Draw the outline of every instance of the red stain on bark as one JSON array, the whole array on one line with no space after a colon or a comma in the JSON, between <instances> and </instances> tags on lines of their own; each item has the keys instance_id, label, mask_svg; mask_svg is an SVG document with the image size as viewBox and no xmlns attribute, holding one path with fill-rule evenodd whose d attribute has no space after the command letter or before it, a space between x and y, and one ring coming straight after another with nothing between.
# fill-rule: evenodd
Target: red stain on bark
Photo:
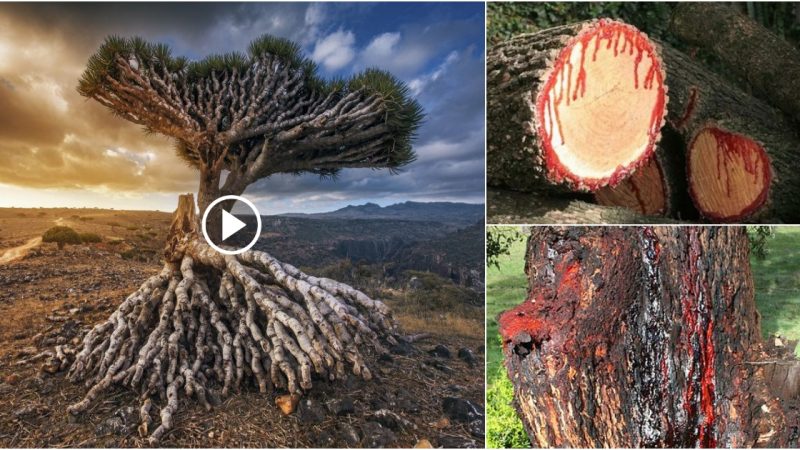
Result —
<instances>
[{"instance_id":1,"label":"red stain on bark","mask_svg":"<svg viewBox=\"0 0 800 450\"><path fill-rule=\"evenodd\" d=\"M525 302L501 314L498 319L499 331L503 339L504 348L509 343L515 344L528 340L538 344L550 339L552 327L561 323L556 320L549 320L548 316L552 311L547 309L552 303L573 301L581 295L581 285L580 262L573 260L560 260L554 264L554 271L558 276L552 300L544 297L543 291L534 292Z\"/></svg>"},{"instance_id":2,"label":"red stain on bark","mask_svg":"<svg viewBox=\"0 0 800 450\"><path fill-rule=\"evenodd\" d=\"M684 409L691 424L696 422L696 445L705 448L716 447L716 440L714 435L715 415L715 363L713 299L700 269L701 259L701 250L696 231L692 231L689 240L688 265L682 279L681 293L684 339L688 353L688 369L684 402Z\"/></svg>"},{"instance_id":3,"label":"red stain on bark","mask_svg":"<svg viewBox=\"0 0 800 450\"><path fill-rule=\"evenodd\" d=\"M624 179L639 166L648 160L653 153L662 123L666 104L666 95L660 61L656 56L653 46L645 34L626 24L602 18L596 25L574 37L562 50L555 62L548 78L536 99L536 113L539 118L538 133L542 138L542 144L545 163L550 177L554 182L569 181L583 186L592 191L608 184L615 185ZM658 90L657 101L650 114L649 135L649 143L641 158L627 167L620 166L611 176L601 179L594 179L577 176L561 163L553 148L552 142L556 137L545 129L545 122L542 118L547 117L552 132L553 124L557 124L561 142L565 143L559 108L566 94L566 105L586 94L587 74L585 69L586 53L590 41L596 37L592 61L596 61L601 42L606 41L606 49L611 49L613 44L615 57L622 54L636 55L634 62L633 84L635 88L640 88L638 69L646 51L652 63L644 79L643 89L651 89L655 86ZM581 46L580 66L573 87L571 53L576 44ZM558 92L553 91L557 82L562 83ZM622 51L617 51L621 40L623 44Z\"/></svg>"}]
</instances>

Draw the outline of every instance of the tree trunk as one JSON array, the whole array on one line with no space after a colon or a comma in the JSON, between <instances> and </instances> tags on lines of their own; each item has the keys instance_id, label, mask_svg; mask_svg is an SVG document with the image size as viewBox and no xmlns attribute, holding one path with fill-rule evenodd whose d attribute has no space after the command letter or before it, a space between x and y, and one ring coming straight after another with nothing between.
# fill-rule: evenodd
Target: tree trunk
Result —
<instances>
[{"instance_id":1,"label":"tree trunk","mask_svg":"<svg viewBox=\"0 0 800 450\"><path fill-rule=\"evenodd\" d=\"M52 367L69 367L69 380L82 381L90 388L85 397L67 409L72 414L80 414L113 385L123 386L138 392L142 403L140 434L155 444L171 427L182 397L193 398L207 409L212 408L210 399L224 397L248 384L256 386L262 394L277 389L299 396L320 379L341 380L350 372L365 379L373 377L369 368L371 357L384 353L386 344L396 344L396 328L389 309L382 303L347 285L328 279L310 276L264 252L249 251L233 256L217 253L199 237L193 197L188 194L181 197L170 230L165 253L167 263L161 273L149 279L123 302L109 318L93 327L77 349L56 349L62 360ZM150 412L157 402L161 403L159 426L154 429Z\"/></svg>"},{"instance_id":2,"label":"tree trunk","mask_svg":"<svg viewBox=\"0 0 800 450\"><path fill-rule=\"evenodd\" d=\"M662 55L667 72L670 99L669 106L669 120L671 125L685 136L687 141L687 171L690 193L699 212L708 218L717 221L736 221L774 218L787 222L800 221L800 177L796 175L797 151L800 146L800 139L791 123L777 110L750 95L706 69L683 53L662 43ZM719 141L730 145L718 145L706 137L723 137Z\"/></svg>"},{"instance_id":3,"label":"tree trunk","mask_svg":"<svg viewBox=\"0 0 800 450\"><path fill-rule=\"evenodd\" d=\"M202 169L200 173L200 180L198 192L198 205L199 215L197 221L202 220L202 216L210 204L220 196L220 175L219 171L216 172L210 169ZM206 229L208 234L215 243L219 243L221 239L221 233L222 215L220 208L216 208L209 213L206 225ZM202 225L198 222L198 231Z\"/></svg>"},{"instance_id":4,"label":"tree trunk","mask_svg":"<svg viewBox=\"0 0 800 450\"><path fill-rule=\"evenodd\" d=\"M762 367L751 363L762 358L759 316L755 308L753 285L749 264L749 244L744 227L575 227L567 228L534 228L529 239L525 267L529 280L528 300L499 317L506 366L515 391L515 404L533 444L542 447L715 447L786 446L788 433L781 404L767 391Z\"/></svg>"},{"instance_id":5,"label":"tree trunk","mask_svg":"<svg viewBox=\"0 0 800 450\"><path fill-rule=\"evenodd\" d=\"M683 2L674 7L670 30L681 39L709 50L730 69L749 82L762 97L767 99L797 121L800 121L800 50L779 36L727 5L703 2Z\"/></svg>"},{"instance_id":6,"label":"tree trunk","mask_svg":"<svg viewBox=\"0 0 800 450\"><path fill-rule=\"evenodd\" d=\"M558 27L532 34L521 35L490 48L487 57L487 177L489 185L527 191L549 190L595 190L610 184L615 185L651 158L664 119L667 99L661 62L652 44L643 33L621 22L602 19ZM551 183L567 185L553 189Z\"/></svg>"}]
</instances>

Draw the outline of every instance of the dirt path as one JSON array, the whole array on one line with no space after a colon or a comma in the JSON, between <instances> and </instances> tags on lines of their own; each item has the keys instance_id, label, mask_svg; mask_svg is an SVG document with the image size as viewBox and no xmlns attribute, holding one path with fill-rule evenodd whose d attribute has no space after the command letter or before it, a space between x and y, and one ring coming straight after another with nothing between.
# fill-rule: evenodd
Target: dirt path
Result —
<instances>
[{"instance_id":1,"label":"dirt path","mask_svg":"<svg viewBox=\"0 0 800 450\"><path fill-rule=\"evenodd\" d=\"M6 264L18 259L26 255L28 251L42 243L42 237L36 237L29 240L24 244L16 247L10 248L0 255L0 264ZM58 226L65 226L66 221L61 216L53 221Z\"/></svg>"},{"instance_id":2,"label":"dirt path","mask_svg":"<svg viewBox=\"0 0 800 450\"><path fill-rule=\"evenodd\" d=\"M37 246L41 243L42 239L41 237L36 237L31 239L27 242L20 246L14 247L5 251L0 257L0 264L5 264L11 262L24 256L31 249Z\"/></svg>"}]
</instances>

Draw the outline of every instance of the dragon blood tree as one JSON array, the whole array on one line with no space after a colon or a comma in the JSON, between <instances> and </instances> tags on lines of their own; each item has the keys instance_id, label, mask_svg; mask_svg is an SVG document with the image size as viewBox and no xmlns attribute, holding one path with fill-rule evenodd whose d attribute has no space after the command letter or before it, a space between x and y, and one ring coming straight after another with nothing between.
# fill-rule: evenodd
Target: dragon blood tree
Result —
<instances>
[{"instance_id":1,"label":"dragon blood tree","mask_svg":"<svg viewBox=\"0 0 800 450\"><path fill-rule=\"evenodd\" d=\"M615 185L649 161L655 150L666 115L668 98L663 65L656 46L645 34L628 24L607 19L602 19L552 28L531 34L523 34L491 47L487 55L487 179L490 185L520 190L537 190L549 184L560 184L570 190L595 191L607 185Z\"/></svg>"},{"instance_id":2,"label":"dragon blood tree","mask_svg":"<svg viewBox=\"0 0 800 450\"><path fill-rule=\"evenodd\" d=\"M527 246L525 269L529 280L528 299L499 317L506 368L514 386L515 404L533 445L540 447L629 448L652 447L781 447L797 445L797 436L790 425L799 420L794 412L772 393L775 386L764 374L770 363L765 357L749 262L749 241L744 227L534 227Z\"/></svg>"},{"instance_id":3,"label":"dragon blood tree","mask_svg":"<svg viewBox=\"0 0 800 450\"><path fill-rule=\"evenodd\" d=\"M137 390L141 399L141 434L154 443L171 427L180 397L194 398L209 409L211 397L225 396L251 382L262 392L280 388L297 395L311 388L313 378L341 379L348 372L370 380L367 358L395 341L395 324L387 306L351 287L329 279L313 277L258 250L229 257L212 250L198 234L199 225L192 194L181 196L169 233L163 270L130 295L107 320L96 325L85 337L68 371L71 381L84 381L89 390L84 399L68 408L77 415L114 384ZM340 169L357 167L397 169L415 159L411 143L423 114L403 84L387 73L371 69L346 81L325 81L316 76L316 67L293 42L266 36L251 43L247 54L233 53L194 62L171 55L168 46L110 36L89 61L78 87L79 92L109 108L114 114L175 140L178 154L201 173L197 204L202 212L218 196L240 194L253 182L277 173L333 175ZM155 428L149 411L160 401L160 424Z\"/></svg>"}]
</instances>

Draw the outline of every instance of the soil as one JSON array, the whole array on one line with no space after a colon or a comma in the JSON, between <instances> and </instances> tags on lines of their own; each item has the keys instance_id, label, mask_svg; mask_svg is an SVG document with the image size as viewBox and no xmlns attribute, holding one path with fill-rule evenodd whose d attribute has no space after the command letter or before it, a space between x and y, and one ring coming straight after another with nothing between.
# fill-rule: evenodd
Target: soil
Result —
<instances>
[{"instance_id":1,"label":"soil","mask_svg":"<svg viewBox=\"0 0 800 450\"><path fill-rule=\"evenodd\" d=\"M161 270L158 258L170 217L168 213L61 209L0 209L0 258L14 247L27 246L0 264L0 447L143 447L149 444L137 434L139 401L133 392L117 387L96 401L87 412L73 418L65 409L82 398L88 388L66 381L64 372L51 374L40 369L44 362L35 355L63 343L76 343L92 325L108 316L145 279ZM354 378L335 385L319 379L294 412L285 416L276 405L276 398L285 393L259 394L255 386L248 386L207 412L192 400L183 399L172 430L158 444L165 447L412 447L425 438L435 447L483 447L484 359L483 323L476 322L474 336L453 335L434 320L430 329L420 329L418 319L413 329L403 328L407 334L426 333L428 337L372 362L376 379L365 381ZM54 243L29 243L55 223L74 227L77 231L101 233L103 243L69 246L60 251ZM437 345L449 349L449 357ZM468 362L467 352L476 361Z\"/></svg>"}]
</instances>

